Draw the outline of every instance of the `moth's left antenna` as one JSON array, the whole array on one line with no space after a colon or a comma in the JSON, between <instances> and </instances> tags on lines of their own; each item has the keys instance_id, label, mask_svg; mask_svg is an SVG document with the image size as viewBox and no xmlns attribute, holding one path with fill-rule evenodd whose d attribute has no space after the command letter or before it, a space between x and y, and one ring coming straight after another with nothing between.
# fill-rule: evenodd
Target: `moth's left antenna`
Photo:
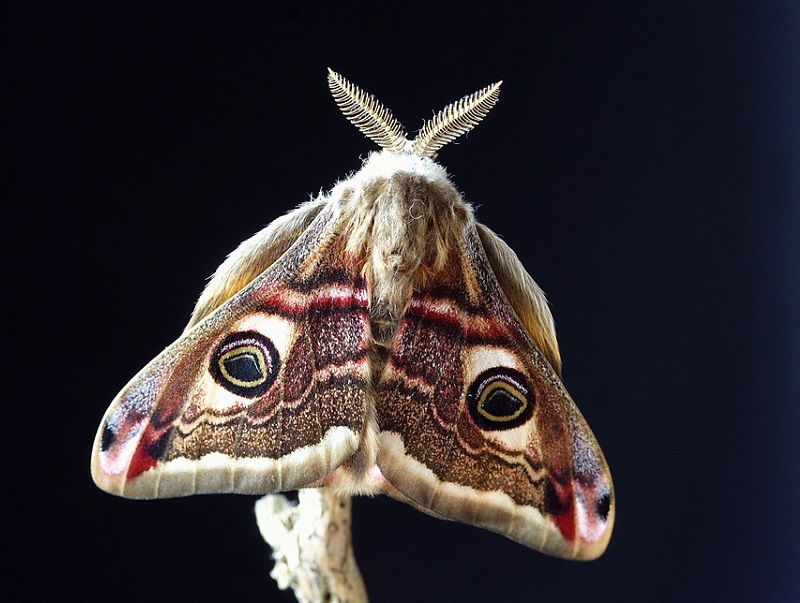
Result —
<instances>
[{"instance_id":1,"label":"moth's left antenna","mask_svg":"<svg viewBox=\"0 0 800 603\"><path fill-rule=\"evenodd\" d=\"M365 92L334 71L328 68L328 82L335 101L346 117L352 123L365 135L383 148L398 153L403 151L408 143L403 126L393 115L391 111L372 95Z\"/></svg>"}]
</instances>

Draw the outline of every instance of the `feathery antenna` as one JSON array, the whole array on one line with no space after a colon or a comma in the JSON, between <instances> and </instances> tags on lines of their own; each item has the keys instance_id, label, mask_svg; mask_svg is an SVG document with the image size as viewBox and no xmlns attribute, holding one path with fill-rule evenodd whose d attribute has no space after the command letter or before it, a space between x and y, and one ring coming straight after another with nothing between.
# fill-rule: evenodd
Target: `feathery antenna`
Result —
<instances>
[{"instance_id":1,"label":"feathery antenna","mask_svg":"<svg viewBox=\"0 0 800 603\"><path fill-rule=\"evenodd\" d=\"M329 68L328 73L328 82L335 101L349 121L368 137L384 149L397 153L412 152L421 156L435 158L437 151L445 145L474 128L486 115L497 102L502 81L492 84L445 107L425 124L413 141L407 139L404 128L387 107L375 98L350 82L342 76Z\"/></svg>"},{"instance_id":2,"label":"feathery antenna","mask_svg":"<svg viewBox=\"0 0 800 603\"><path fill-rule=\"evenodd\" d=\"M434 157L437 151L445 145L474 128L488 113L498 100L502 80L484 88L449 105L443 109L424 125L412 143L412 150L422 156Z\"/></svg>"},{"instance_id":3,"label":"feathery antenna","mask_svg":"<svg viewBox=\"0 0 800 603\"><path fill-rule=\"evenodd\" d=\"M346 117L352 123L365 135L383 148L398 153L404 150L407 144L404 128L387 107L386 107L372 95L365 92L334 71L328 68L328 82L335 101Z\"/></svg>"}]
</instances>

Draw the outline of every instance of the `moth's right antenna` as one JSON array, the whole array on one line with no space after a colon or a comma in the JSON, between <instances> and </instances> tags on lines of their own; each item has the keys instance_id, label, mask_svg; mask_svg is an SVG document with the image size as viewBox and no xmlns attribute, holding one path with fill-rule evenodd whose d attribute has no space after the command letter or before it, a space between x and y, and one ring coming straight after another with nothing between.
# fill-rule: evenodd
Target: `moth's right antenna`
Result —
<instances>
[{"instance_id":1,"label":"moth's right antenna","mask_svg":"<svg viewBox=\"0 0 800 603\"><path fill-rule=\"evenodd\" d=\"M488 113L498 100L500 91L501 80L455 102L447 106L426 123L412 142L412 150L420 155L433 158L441 147L473 129Z\"/></svg>"}]
</instances>

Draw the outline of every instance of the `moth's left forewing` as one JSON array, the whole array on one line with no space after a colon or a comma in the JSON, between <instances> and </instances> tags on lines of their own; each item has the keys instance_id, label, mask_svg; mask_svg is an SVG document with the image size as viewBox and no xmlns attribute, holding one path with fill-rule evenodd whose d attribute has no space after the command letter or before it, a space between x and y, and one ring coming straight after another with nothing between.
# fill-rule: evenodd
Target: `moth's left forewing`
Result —
<instances>
[{"instance_id":1,"label":"moth's left forewing","mask_svg":"<svg viewBox=\"0 0 800 603\"><path fill-rule=\"evenodd\" d=\"M287 237L265 237L263 255L255 248L250 266L269 261L269 268L189 329L131 380L109 407L98 432L92 455L92 475L98 486L111 493L132 498L152 498L216 492L263 493L309 486L334 470L357 450L363 425L370 372L367 349L369 336L367 287L361 274L363 260L345 254L346 239L340 234L340 207L336 199L313 211L317 217L300 216L299 225L310 219L309 225L279 254L270 245ZM237 274L226 281L238 287Z\"/></svg>"},{"instance_id":2,"label":"moth's left forewing","mask_svg":"<svg viewBox=\"0 0 800 603\"><path fill-rule=\"evenodd\" d=\"M382 431L378 467L391 485L386 491L430 513L484 527L544 552L566 558L590 559L602 554L610 537L614 514L613 489L609 470L595 439L557 375L519 319L496 277L473 221L469 221L444 270L433 278L431 287L415 293L397 329L395 343L381 383L377 406ZM533 309L544 300L525 300L515 305ZM504 267L504 275L523 267ZM547 324L547 316L536 320Z\"/></svg>"},{"instance_id":3,"label":"moth's left forewing","mask_svg":"<svg viewBox=\"0 0 800 603\"><path fill-rule=\"evenodd\" d=\"M264 228L240 244L216 270L198 299L186 330L191 328L232 297L271 266L301 237L328 202L324 197L305 202L295 209L277 218Z\"/></svg>"}]
</instances>

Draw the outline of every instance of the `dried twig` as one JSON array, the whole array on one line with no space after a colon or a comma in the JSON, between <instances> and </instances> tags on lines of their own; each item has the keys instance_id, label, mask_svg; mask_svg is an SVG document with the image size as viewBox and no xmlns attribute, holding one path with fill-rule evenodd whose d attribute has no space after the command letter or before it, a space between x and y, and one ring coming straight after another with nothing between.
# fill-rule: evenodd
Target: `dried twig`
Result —
<instances>
[{"instance_id":1,"label":"dried twig","mask_svg":"<svg viewBox=\"0 0 800 603\"><path fill-rule=\"evenodd\" d=\"M267 495L258 500L255 507L257 522L263 538L272 547L275 564L271 574L281 589L292 588L299 603L367 603L368 599L362 578L354 557L351 534L351 499L339 497L324 488L299 490L297 505L280 494Z\"/></svg>"}]
</instances>

